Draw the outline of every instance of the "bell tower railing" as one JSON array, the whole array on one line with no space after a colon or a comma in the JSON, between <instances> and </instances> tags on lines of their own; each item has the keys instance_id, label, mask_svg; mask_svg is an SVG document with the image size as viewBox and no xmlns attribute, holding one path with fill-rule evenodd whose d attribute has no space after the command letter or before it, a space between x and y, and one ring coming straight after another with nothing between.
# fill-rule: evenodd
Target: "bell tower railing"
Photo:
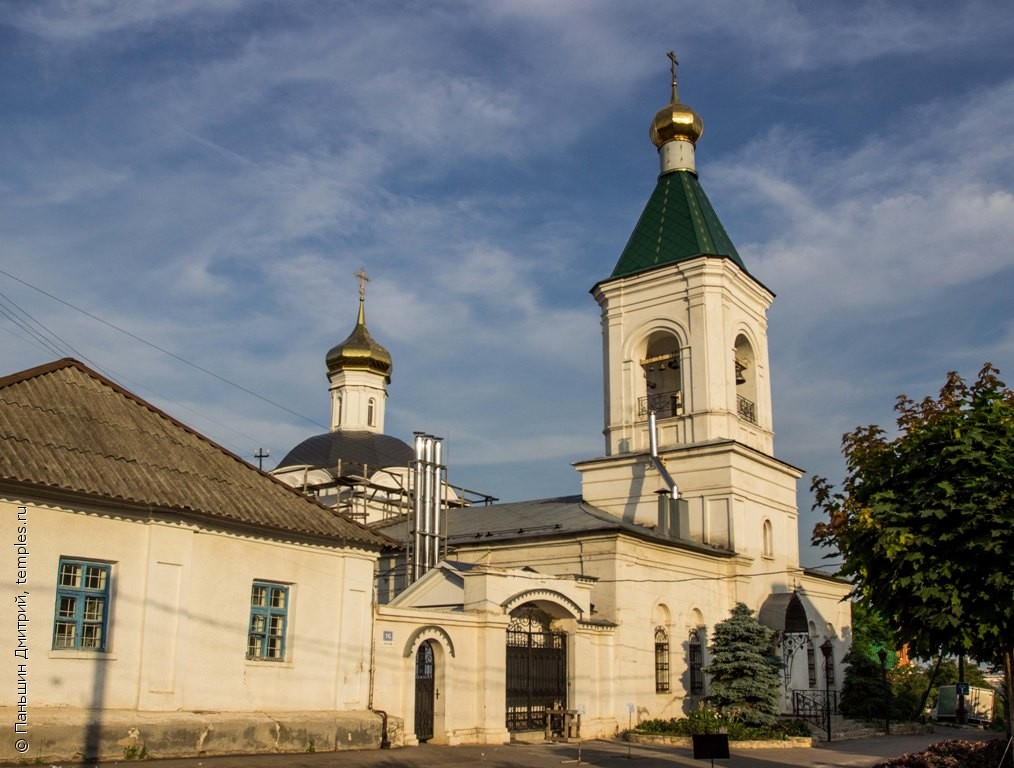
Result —
<instances>
[{"instance_id":1,"label":"bell tower railing","mask_svg":"<svg viewBox=\"0 0 1014 768\"><path fill-rule=\"evenodd\" d=\"M658 420L683 415L682 391L677 390L655 393L638 398L636 416L638 421L647 421L649 412L654 412Z\"/></svg>"}]
</instances>

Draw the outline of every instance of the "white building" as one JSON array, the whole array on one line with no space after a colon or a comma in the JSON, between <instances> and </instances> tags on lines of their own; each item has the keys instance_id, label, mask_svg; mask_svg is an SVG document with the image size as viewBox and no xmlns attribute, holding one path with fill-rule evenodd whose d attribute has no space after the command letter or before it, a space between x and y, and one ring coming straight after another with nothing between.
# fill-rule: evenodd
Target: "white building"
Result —
<instances>
[{"instance_id":1,"label":"white building","mask_svg":"<svg viewBox=\"0 0 1014 768\"><path fill-rule=\"evenodd\" d=\"M3 582L7 605L18 604L18 637L14 663L4 665L4 686L19 693L8 722L25 722L25 751L9 738L0 750L0 760L161 755L246 751L326 749L377 744L383 718L370 712L371 621L375 562L389 540L298 494L80 363L64 360L0 379L0 509L4 541L19 541L17 579Z\"/></svg>"},{"instance_id":2,"label":"white building","mask_svg":"<svg viewBox=\"0 0 1014 768\"><path fill-rule=\"evenodd\" d=\"M802 472L774 457L766 313L774 296L748 272L697 179L694 152L703 127L700 118L677 97L674 66L671 101L656 114L649 131L662 163L656 187L612 273L591 290L602 309L605 454L576 464L581 476L581 495L446 511L446 562L407 588L403 554L384 556L378 585L377 666L381 706L404 715L408 740L494 742L544 728L546 708L581 712L584 737L607 736L626 726L632 705L637 719L679 716L708 695L707 648L710 629L742 601L778 633L778 652L785 664L782 710L822 697L825 671L831 687L839 687L851 622L846 583L799 567L796 483ZM374 528L406 542L415 523L411 518L379 522ZM819 647L832 651L826 668Z\"/></svg>"},{"instance_id":3,"label":"white building","mask_svg":"<svg viewBox=\"0 0 1014 768\"><path fill-rule=\"evenodd\" d=\"M374 746L381 741L381 717L393 742L498 743L543 732L551 709L556 727L580 713L582 737L611 736L634 718L673 717L687 712L708 694L707 650L711 629L742 601L779 634L777 651L785 663L782 710L825 687L819 647L831 648L828 682L838 688L850 636L849 585L799 566L796 483L802 472L774 457L766 313L774 295L747 270L698 181L693 157L703 123L677 96L674 70L671 97L650 125L662 168L654 190L611 274L591 290L603 313L604 453L577 463L581 494L506 504L477 503L446 484L438 439L418 433L412 446L383 432L392 357L366 330L363 281L356 327L327 357L332 429L293 448L271 478L78 363L66 360L0 380L0 493L5 541L15 541L25 527L25 584L13 585L25 608L25 670L32 718L41 755L71 756L43 743L67 723L62 741L83 754L123 755Z\"/></svg>"}]
</instances>

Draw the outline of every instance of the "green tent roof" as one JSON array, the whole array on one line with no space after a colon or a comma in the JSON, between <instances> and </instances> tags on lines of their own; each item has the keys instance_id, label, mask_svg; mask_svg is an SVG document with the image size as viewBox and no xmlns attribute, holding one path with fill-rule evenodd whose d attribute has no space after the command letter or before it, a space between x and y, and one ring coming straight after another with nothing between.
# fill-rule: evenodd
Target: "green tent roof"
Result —
<instances>
[{"instance_id":1,"label":"green tent roof","mask_svg":"<svg viewBox=\"0 0 1014 768\"><path fill-rule=\"evenodd\" d=\"M684 261L700 256L714 256L728 258L749 274L703 190L695 174L688 171L674 171L660 176L653 192L639 220L610 277L615 278L634 274L660 266Z\"/></svg>"}]
</instances>

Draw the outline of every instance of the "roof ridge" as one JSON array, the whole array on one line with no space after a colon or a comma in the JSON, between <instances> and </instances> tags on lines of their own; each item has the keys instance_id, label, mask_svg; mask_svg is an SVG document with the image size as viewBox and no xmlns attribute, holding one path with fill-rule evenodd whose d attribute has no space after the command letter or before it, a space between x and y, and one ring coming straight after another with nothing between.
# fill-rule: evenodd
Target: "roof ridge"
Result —
<instances>
[{"instance_id":1,"label":"roof ridge","mask_svg":"<svg viewBox=\"0 0 1014 768\"><path fill-rule=\"evenodd\" d=\"M229 467L239 472L249 472L272 484L263 488L284 489L285 497L313 506L322 523L316 534L339 541L363 543L386 547L392 540L388 537L373 531L360 522L332 510L316 499L307 497L290 486L246 461L228 449L113 381L73 358L63 358L0 378L0 390L30 382L48 375L72 369L110 389L132 405L143 409L170 427L190 436L206 449L221 457ZM179 467L163 467L126 456L108 456L95 452L93 456L130 462L137 466L179 473L181 477L196 477L205 482L212 480L221 488L256 488L256 483L244 486L224 477L213 477L181 471ZM225 513L202 509L191 510L213 520L245 521ZM323 519L337 516L345 526L351 526L354 531L340 532L340 528L323 525ZM88 418L93 422L115 429L122 429L129 425L98 420L90 411ZM150 498L147 502L161 508L177 510L183 508L164 499L153 502ZM108 498L95 489L80 488L73 492L89 496ZM74 451L83 456L89 455L76 444L49 447ZM161 435L140 429L134 431L149 440L161 439ZM288 528L260 522L256 524L277 530L302 530L294 524ZM72 490L44 481L33 481L35 485ZM42 408L53 416L60 416L60 410ZM24 478L11 477L10 481L23 482ZM189 447L182 441L177 446L185 450ZM10 402L8 406L27 407L22 404ZM10 433L9 437L17 439L19 435Z\"/></svg>"}]
</instances>

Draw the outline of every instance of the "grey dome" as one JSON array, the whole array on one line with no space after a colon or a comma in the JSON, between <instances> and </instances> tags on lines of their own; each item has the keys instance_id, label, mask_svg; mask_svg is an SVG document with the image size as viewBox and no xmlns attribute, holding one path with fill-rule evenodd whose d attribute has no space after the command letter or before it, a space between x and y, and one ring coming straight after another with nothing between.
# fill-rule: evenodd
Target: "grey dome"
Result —
<instances>
[{"instance_id":1,"label":"grey dome","mask_svg":"<svg viewBox=\"0 0 1014 768\"><path fill-rule=\"evenodd\" d=\"M277 466L276 471L291 467L336 468L340 460L343 474L360 473L364 464L371 470L392 467L406 467L414 458L414 452L411 446L392 436L364 431L345 431L339 430L308 438L290 450Z\"/></svg>"}]
</instances>

